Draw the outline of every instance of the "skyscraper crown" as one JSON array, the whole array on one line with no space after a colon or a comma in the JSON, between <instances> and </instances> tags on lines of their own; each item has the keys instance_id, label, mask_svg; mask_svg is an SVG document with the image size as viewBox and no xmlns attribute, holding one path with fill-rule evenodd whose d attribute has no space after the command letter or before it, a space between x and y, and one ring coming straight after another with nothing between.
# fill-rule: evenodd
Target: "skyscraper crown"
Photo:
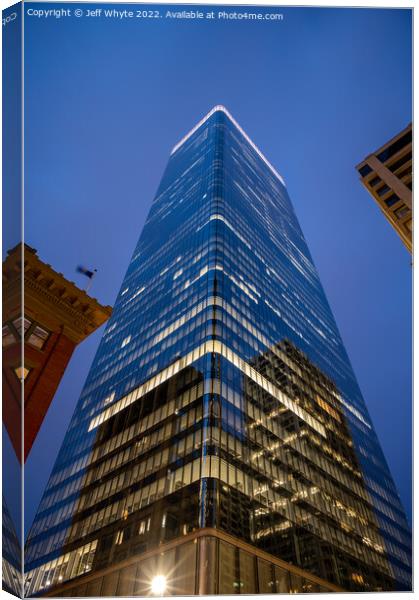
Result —
<instances>
[{"instance_id":1,"label":"skyscraper crown","mask_svg":"<svg viewBox=\"0 0 419 600\"><path fill-rule=\"evenodd\" d=\"M221 105L215 105L172 149L171 156L214 114L218 112L224 113L245 138L248 143L249 143L259 156L271 170L273 173L281 182L285 186L285 182L283 178L268 160L235 119L225 106L220 104Z\"/></svg>"}]
</instances>

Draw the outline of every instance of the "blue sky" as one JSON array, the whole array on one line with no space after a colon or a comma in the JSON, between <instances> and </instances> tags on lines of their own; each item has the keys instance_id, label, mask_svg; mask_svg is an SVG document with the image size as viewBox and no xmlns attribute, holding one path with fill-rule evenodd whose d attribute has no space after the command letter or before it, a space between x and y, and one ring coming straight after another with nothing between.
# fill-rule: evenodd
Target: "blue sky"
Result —
<instances>
[{"instance_id":1,"label":"blue sky","mask_svg":"<svg viewBox=\"0 0 419 600\"><path fill-rule=\"evenodd\" d=\"M214 104L224 104L285 179L291 197L409 518L411 514L411 274L410 255L359 181L354 166L411 121L411 10L286 8L283 22L207 21L68 19L26 19L26 240L42 258L79 285L86 284L74 269L81 261L99 270L91 292L103 303L112 305L172 147ZM74 354L26 466L26 526L32 519L100 339L101 331L84 342Z\"/></svg>"}]
</instances>

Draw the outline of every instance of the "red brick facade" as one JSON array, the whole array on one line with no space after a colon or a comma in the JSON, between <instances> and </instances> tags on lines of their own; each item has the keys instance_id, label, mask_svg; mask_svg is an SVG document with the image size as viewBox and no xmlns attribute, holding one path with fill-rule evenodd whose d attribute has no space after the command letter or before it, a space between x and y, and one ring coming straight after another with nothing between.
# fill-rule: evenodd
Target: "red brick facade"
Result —
<instances>
[{"instance_id":1,"label":"red brick facade","mask_svg":"<svg viewBox=\"0 0 419 600\"><path fill-rule=\"evenodd\" d=\"M37 257L36 251L24 245L24 269L22 270L22 245L11 250L3 266L3 420L18 458L24 462L30 451L75 347L108 319L111 313L111 307L101 305ZM22 450L22 396L24 400L24 446ZM22 363L22 348L21 329L24 329L24 355ZM24 274L24 307L22 307L22 271ZM23 367L26 374L22 382ZM25 316L25 325L21 320Z\"/></svg>"},{"instance_id":2,"label":"red brick facade","mask_svg":"<svg viewBox=\"0 0 419 600\"><path fill-rule=\"evenodd\" d=\"M24 391L25 407L25 426L24 457L25 461L31 448L76 345L61 332L51 334L44 348L39 350L25 343L25 367L31 370L25 381ZM21 393L21 384L13 369L20 364L20 343L5 350L3 357L3 419L5 423L17 455L20 455L21 443L21 405L20 401Z\"/></svg>"}]
</instances>

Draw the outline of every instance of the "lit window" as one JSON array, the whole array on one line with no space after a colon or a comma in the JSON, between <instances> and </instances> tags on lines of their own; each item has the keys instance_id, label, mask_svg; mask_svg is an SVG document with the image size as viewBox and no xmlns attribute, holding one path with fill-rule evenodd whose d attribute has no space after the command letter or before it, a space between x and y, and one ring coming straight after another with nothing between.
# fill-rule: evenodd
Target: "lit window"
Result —
<instances>
[{"instance_id":1,"label":"lit window","mask_svg":"<svg viewBox=\"0 0 419 600\"><path fill-rule=\"evenodd\" d=\"M120 545L122 543L124 535L124 531L122 530L121 530L117 532L115 543L116 545Z\"/></svg>"},{"instance_id":2,"label":"lit window","mask_svg":"<svg viewBox=\"0 0 419 600\"><path fill-rule=\"evenodd\" d=\"M2 331L2 344L3 348L7 347L13 344L17 341L15 337L7 325L4 325Z\"/></svg>"},{"instance_id":3,"label":"lit window","mask_svg":"<svg viewBox=\"0 0 419 600\"><path fill-rule=\"evenodd\" d=\"M127 337L122 341L121 348L125 347L130 341L131 339L131 335L130 335Z\"/></svg>"},{"instance_id":4,"label":"lit window","mask_svg":"<svg viewBox=\"0 0 419 600\"><path fill-rule=\"evenodd\" d=\"M108 404L112 402L115 396L115 392L113 392L103 400L103 404Z\"/></svg>"},{"instance_id":5,"label":"lit window","mask_svg":"<svg viewBox=\"0 0 419 600\"><path fill-rule=\"evenodd\" d=\"M114 330L117 324L117 322L114 323L107 329L106 334L107 334Z\"/></svg>"},{"instance_id":6,"label":"lit window","mask_svg":"<svg viewBox=\"0 0 419 600\"><path fill-rule=\"evenodd\" d=\"M30 371L31 370L25 367L18 367L14 369L14 371L19 380L25 380L27 377Z\"/></svg>"},{"instance_id":7,"label":"lit window","mask_svg":"<svg viewBox=\"0 0 419 600\"><path fill-rule=\"evenodd\" d=\"M27 340L29 344L39 349L43 348L49 336L49 332L42 328L38 326L36 326Z\"/></svg>"},{"instance_id":8,"label":"lit window","mask_svg":"<svg viewBox=\"0 0 419 600\"><path fill-rule=\"evenodd\" d=\"M138 534L141 535L145 534L145 532L150 530L150 525L151 521L150 516L149 518L140 522L139 527Z\"/></svg>"}]
</instances>

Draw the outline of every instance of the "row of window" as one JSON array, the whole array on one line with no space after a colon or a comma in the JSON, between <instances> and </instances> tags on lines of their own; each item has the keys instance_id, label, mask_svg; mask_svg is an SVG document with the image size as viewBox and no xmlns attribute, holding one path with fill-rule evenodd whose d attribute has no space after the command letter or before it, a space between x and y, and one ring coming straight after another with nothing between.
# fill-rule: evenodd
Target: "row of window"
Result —
<instances>
[{"instance_id":1,"label":"row of window","mask_svg":"<svg viewBox=\"0 0 419 600\"><path fill-rule=\"evenodd\" d=\"M20 342L22 338L22 333L25 342L38 349L42 349L45 345L51 333L35 322L25 317L18 317L3 325L2 331L2 344L4 348Z\"/></svg>"}]
</instances>

